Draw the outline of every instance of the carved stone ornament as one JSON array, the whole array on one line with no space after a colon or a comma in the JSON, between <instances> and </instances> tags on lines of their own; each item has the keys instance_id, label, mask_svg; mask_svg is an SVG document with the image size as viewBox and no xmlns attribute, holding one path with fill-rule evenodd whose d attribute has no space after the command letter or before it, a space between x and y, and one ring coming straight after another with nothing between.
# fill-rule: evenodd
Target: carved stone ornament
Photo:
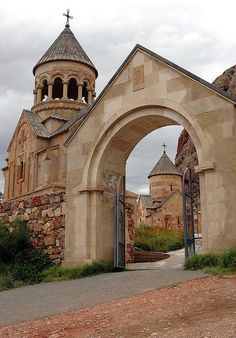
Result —
<instances>
[{"instance_id":1,"label":"carved stone ornament","mask_svg":"<svg viewBox=\"0 0 236 338\"><path fill-rule=\"evenodd\" d=\"M144 67L143 65L139 65L141 66L134 67L133 72L133 89L134 91L139 90L144 88Z\"/></svg>"}]
</instances>

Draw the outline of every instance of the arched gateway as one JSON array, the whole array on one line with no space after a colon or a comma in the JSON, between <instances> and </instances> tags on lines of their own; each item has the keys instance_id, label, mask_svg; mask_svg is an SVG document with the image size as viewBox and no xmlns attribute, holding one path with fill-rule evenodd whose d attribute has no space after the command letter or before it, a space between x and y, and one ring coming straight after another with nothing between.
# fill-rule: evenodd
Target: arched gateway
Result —
<instances>
[{"instance_id":1,"label":"arched gateway","mask_svg":"<svg viewBox=\"0 0 236 338\"><path fill-rule=\"evenodd\" d=\"M203 246L206 251L221 251L236 244L236 209L234 205L236 198L236 123L235 99L227 94L192 74L144 48L138 44L124 62L98 98L86 114L86 118L77 127L65 143L67 156L66 183L66 226L65 249L65 264L74 264L94 260L109 260L113 259L114 233L114 194L119 177L125 174L126 161L131 151L142 138L153 130L169 125L182 125L190 135L196 148L199 162L197 170L200 175L201 203L203 235Z\"/></svg>"}]
</instances>

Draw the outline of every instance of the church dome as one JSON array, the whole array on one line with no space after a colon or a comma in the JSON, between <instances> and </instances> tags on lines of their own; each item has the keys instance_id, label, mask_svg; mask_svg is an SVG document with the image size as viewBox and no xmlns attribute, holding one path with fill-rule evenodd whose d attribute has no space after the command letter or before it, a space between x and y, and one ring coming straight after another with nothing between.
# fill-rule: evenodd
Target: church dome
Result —
<instances>
[{"instance_id":1,"label":"church dome","mask_svg":"<svg viewBox=\"0 0 236 338\"><path fill-rule=\"evenodd\" d=\"M81 46L71 30L67 24L64 29L58 37L36 64L33 69L33 74L35 75L36 70L39 66L48 62L55 61L73 61L85 64L92 68L95 72L97 78L98 74L97 70Z\"/></svg>"},{"instance_id":2,"label":"church dome","mask_svg":"<svg viewBox=\"0 0 236 338\"><path fill-rule=\"evenodd\" d=\"M158 175L169 175L167 174L173 175L177 175L182 176L181 172L179 170L173 163L167 155L165 151L161 157L152 170L148 176L148 178Z\"/></svg>"}]
</instances>

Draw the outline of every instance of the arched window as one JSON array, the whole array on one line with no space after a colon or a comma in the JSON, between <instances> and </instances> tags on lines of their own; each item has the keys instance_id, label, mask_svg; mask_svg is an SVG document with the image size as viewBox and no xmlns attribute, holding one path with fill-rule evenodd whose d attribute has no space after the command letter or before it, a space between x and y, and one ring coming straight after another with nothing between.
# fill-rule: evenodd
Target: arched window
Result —
<instances>
[{"instance_id":1,"label":"arched window","mask_svg":"<svg viewBox=\"0 0 236 338\"><path fill-rule=\"evenodd\" d=\"M45 101L48 97L48 84L46 79L45 79L42 84L43 85L42 90L42 92L41 101Z\"/></svg>"},{"instance_id":2,"label":"arched window","mask_svg":"<svg viewBox=\"0 0 236 338\"><path fill-rule=\"evenodd\" d=\"M88 102L88 94L87 83L85 82L83 83L82 92L82 98L87 104Z\"/></svg>"},{"instance_id":3,"label":"arched window","mask_svg":"<svg viewBox=\"0 0 236 338\"><path fill-rule=\"evenodd\" d=\"M53 96L52 94L53 99L61 99L63 96L63 86L62 79L60 77L56 77L58 78L55 78L53 86Z\"/></svg>"},{"instance_id":4,"label":"arched window","mask_svg":"<svg viewBox=\"0 0 236 338\"><path fill-rule=\"evenodd\" d=\"M70 99L77 100L78 98L78 89L77 82L75 78L71 78L69 81L68 88L68 99Z\"/></svg>"}]
</instances>

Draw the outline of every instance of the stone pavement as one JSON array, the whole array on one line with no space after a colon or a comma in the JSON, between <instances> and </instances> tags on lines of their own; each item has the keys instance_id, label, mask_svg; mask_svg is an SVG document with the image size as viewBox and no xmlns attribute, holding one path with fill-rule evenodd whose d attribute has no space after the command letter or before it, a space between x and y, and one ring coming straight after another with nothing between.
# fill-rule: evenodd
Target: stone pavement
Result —
<instances>
[{"instance_id":1,"label":"stone pavement","mask_svg":"<svg viewBox=\"0 0 236 338\"><path fill-rule=\"evenodd\" d=\"M182 269L183 257L183 250L171 252L171 256L166 260L153 263L139 263L128 265L128 269L133 269L128 271L113 273L108 273L76 280L48 283L29 286L24 287L7 291L0 292L0 326L16 323L23 321L33 320L56 314L77 310L97 304L109 302L113 300L141 293L163 287L170 286L177 283L192 279L205 277L206 275L200 272L194 271L185 271Z\"/></svg>"}]
</instances>

